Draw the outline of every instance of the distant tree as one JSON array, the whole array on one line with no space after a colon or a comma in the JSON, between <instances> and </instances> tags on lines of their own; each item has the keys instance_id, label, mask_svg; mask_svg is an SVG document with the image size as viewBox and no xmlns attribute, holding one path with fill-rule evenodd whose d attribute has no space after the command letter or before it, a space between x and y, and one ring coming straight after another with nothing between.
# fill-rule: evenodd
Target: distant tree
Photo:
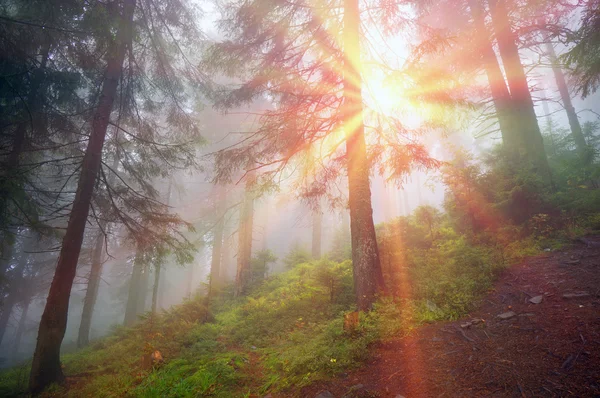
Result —
<instances>
[{"instance_id":1,"label":"distant tree","mask_svg":"<svg viewBox=\"0 0 600 398\"><path fill-rule=\"evenodd\" d=\"M259 282L263 280L268 276L269 272L269 264L276 262L277 258L271 250L266 249L258 252L253 256L251 263L251 279L252 283Z\"/></svg>"},{"instance_id":2,"label":"distant tree","mask_svg":"<svg viewBox=\"0 0 600 398\"><path fill-rule=\"evenodd\" d=\"M302 245L298 242L296 242L291 246L290 250L283 260L284 263L287 268L291 268L299 264L309 262L311 259L311 253Z\"/></svg>"},{"instance_id":3,"label":"distant tree","mask_svg":"<svg viewBox=\"0 0 600 398\"><path fill-rule=\"evenodd\" d=\"M442 214L437 208L427 205L419 206L415 211L415 217L418 222L426 226L431 240L434 241L436 237L435 234L435 229L439 224L442 218Z\"/></svg>"}]
</instances>

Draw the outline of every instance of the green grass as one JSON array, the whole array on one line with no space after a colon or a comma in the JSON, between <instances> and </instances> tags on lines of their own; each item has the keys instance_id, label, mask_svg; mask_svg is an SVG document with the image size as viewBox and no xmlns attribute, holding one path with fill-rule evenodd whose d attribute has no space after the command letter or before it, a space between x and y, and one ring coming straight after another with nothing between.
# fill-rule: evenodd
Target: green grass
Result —
<instances>
[{"instance_id":1,"label":"green grass","mask_svg":"<svg viewBox=\"0 0 600 398\"><path fill-rule=\"evenodd\" d=\"M453 236L428 249L414 250L409 253L409 273L413 290L412 299L381 298L370 313L361 313L359 327L350 333L343 329L344 314L354 309L351 264L350 260L340 263L324 260L298 264L284 273L273 276L255 287L247 297L234 300L229 286L207 307L205 298L197 297L152 318L147 317L132 328L116 327L110 335L93 343L87 348L63 356L65 375L71 376L69 389L53 387L48 396L141 397L195 397L199 396L230 397L255 395L262 396L269 392L287 390L295 391L318 380L327 379L358 366L368 358L370 345L376 341L406 334L420 323L443 319L455 319L467 313L477 298L487 291L505 262L499 260L497 252L485 245L473 246L461 237ZM28 368L15 368L0 373L0 396L21 395L25 390ZM166 362L158 369L141 369L142 355L159 350ZM532 253L531 241L523 241L518 245L507 247L505 255L514 258Z\"/></svg>"}]
</instances>

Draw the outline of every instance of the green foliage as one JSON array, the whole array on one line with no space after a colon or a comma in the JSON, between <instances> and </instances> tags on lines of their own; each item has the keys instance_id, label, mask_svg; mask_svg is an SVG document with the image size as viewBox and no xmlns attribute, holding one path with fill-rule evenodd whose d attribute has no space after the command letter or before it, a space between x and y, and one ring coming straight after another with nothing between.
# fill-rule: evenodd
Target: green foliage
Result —
<instances>
[{"instance_id":1,"label":"green foliage","mask_svg":"<svg viewBox=\"0 0 600 398\"><path fill-rule=\"evenodd\" d=\"M284 264L289 268L294 266L298 264L304 263L310 261L312 257L311 253L303 246L297 242L292 245L291 249L283 260Z\"/></svg>"},{"instance_id":2,"label":"green foliage","mask_svg":"<svg viewBox=\"0 0 600 398\"><path fill-rule=\"evenodd\" d=\"M271 250L266 249L259 252L255 254L251 260L251 279L250 283L254 284L258 283L262 281L268 276L269 270L269 264L276 262L277 258Z\"/></svg>"}]
</instances>

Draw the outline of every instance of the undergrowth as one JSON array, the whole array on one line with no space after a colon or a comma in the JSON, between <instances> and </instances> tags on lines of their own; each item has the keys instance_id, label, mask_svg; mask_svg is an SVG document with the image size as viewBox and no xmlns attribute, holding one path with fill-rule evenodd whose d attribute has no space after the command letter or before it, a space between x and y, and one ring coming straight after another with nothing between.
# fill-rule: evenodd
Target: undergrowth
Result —
<instances>
[{"instance_id":1,"label":"undergrowth","mask_svg":"<svg viewBox=\"0 0 600 398\"><path fill-rule=\"evenodd\" d=\"M360 314L359 326L351 331L344 330L344 315L354 309L351 260L338 262L324 259L290 265L288 271L270 277L257 284L245 298L233 299L232 286L226 287L208 303L206 297L198 296L155 316L146 315L132 328L116 327L110 335L95 342L83 350L63 356L64 371L68 378L66 387L52 386L44 396L142 397L263 396L272 391L296 391L316 381L329 378L358 366L368 358L371 344L379 340L404 335L423 322L458 318L467 314L492 285L499 272L507 265L546 248L552 240L557 244L598 223L598 216L588 218L587 224L575 223L572 229L558 235L543 225L548 222L542 216L538 221L538 234L523 235L522 229L505 226L492 236L485 234L459 234L444 219L426 228L413 217L377 227L384 271L391 295L380 298L372 312ZM17 396L25 394L29 368L24 366L0 372L0 396ZM166 361L154 369L142 369L142 356L159 350Z\"/></svg>"}]
</instances>

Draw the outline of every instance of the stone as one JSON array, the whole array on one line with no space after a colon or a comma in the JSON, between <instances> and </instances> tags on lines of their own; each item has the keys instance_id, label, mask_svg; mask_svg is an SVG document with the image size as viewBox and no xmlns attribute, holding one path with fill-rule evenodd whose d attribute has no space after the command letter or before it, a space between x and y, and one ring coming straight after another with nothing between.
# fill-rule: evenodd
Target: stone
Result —
<instances>
[{"instance_id":1,"label":"stone","mask_svg":"<svg viewBox=\"0 0 600 398\"><path fill-rule=\"evenodd\" d=\"M398 394L394 397L397 398L405 398L405 396Z\"/></svg>"},{"instance_id":2,"label":"stone","mask_svg":"<svg viewBox=\"0 0 600 398\"><path fill-rule=\"evenodd\" d=\"M563 298L567 299L578 298L582 298L589 297L590 295L588 292L584 291L576 291L578 292L567 293L563 294Z\"/></svg>"},{"instance_id":3,"label":"stone","mask_svg":"<svg viewBox=\"0 0 600 398\"><path fill-rule=\"evenodd\" d=\"M543 295L539 295L534 297L533 297L530 299L529 300L530 303L535 304L540 304L543 300Z\"/></svg>"},{"instance_id":4,"label":"stone","mask_svg":"<svg viewBox=\"0 0 600 398\"><path fill-rule=\"evenodd\" d=\"M512 311L508 311L508 312L503 313L497 316L499 318L503 320L506 320L512 318L517 315L516 313Z\"/></svg>"},{"instance_id":5,"label":"stone","mask_svg":"<svg viewBox=\"0 0 600 398\"><path fill-rule=\"evenodd\" d=\"M335 398L333 394L330 392L326 390L320 392L314 397L317 398Z\"/></svg>"}]
</instances>

